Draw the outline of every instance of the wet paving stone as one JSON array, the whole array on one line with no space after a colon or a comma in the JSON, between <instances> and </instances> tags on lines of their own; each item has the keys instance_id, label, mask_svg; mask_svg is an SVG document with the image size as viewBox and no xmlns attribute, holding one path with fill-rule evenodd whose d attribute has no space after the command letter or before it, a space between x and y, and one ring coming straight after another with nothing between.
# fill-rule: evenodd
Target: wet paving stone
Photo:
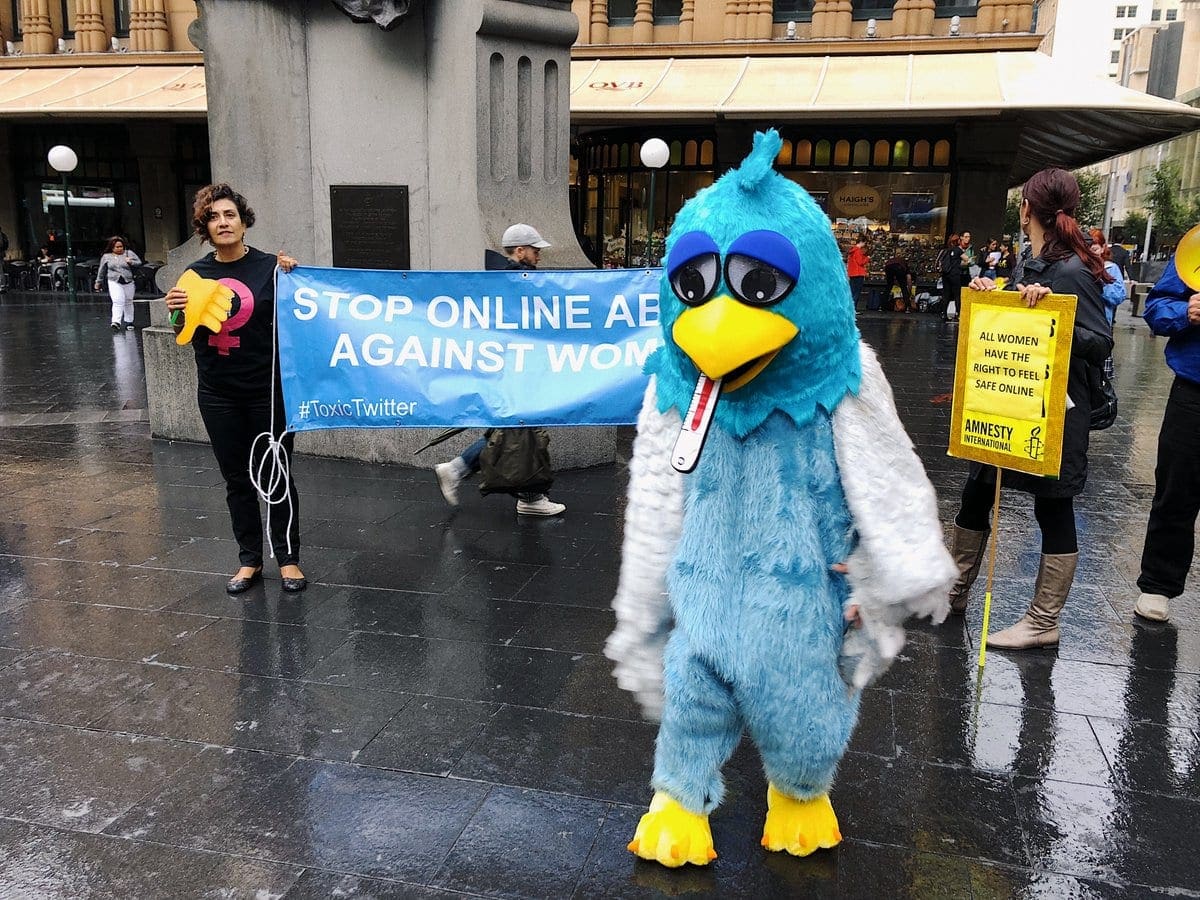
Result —
<instances>
[{"instance_id":1,"label":"wet paving stone","mask_svg":"<svg viewBox=\"0 0 1200 900\"><path fill-rule=\"evenodd\" d=\"M201 751L198 745L132 735L107 733L13 719L0 719L0 769L5 775L0 781L0 815L86 832L99 832L168 780Z\"/></svg>"},{"instance_id":2,"label":"wet paving stone","mask_svg":"<svg viewBox=\"0 0 1200 900\"><path fill-rule=\"evenodd\" d=\"M163 671L154 667L126 661L91 658L64 654L35 652L20 658L0 676L0 716L29 719L56 724L83 726L102 718L111 709L127 702L152 686Z\"/></svg>"},{"instance_id":3,"label":"wet paving stone","mask_svg":"<svg viewBox=\"0 0 1200 900\"><path fill-rule=\"evenodd\" d=\"M845 841L801 860L760 847L766 786L757 750L744 740L725 767L726 799L711 817L719 857L711 867L670 870L636 860L625 848L647 803L656 727L615 683L604 650L619 565L629 434L616 465L559 474L550 495L568 505L566 515L542 521L517 517L512 499L463 490L461 509L446 507L431 471L299 456L305 593L284 595L272 560L265 581L237 598L223 590L236 562L219 472L207 445L150 439L138 336L119 345L106 330L103 307L7 302L0 333L6 375L0 386L0 740L0 897L463 897L681 897L1141 898L1196 893L1200 811L1200 559L1166 626L1139 622L1132 613L1161 412L1171 378L1141 321L1117 321L1119 422L1092 439L1090 487L1075 503L1082 551L1057 650L990 654L982 674L977 665L983 582L964 618L912 625L901 659L863 698L861 716L832 792ZM892 380L899 410L937 488L943 522L953 519L967 466L945 456L956 327L925 317L864 316L859 323ZM1004 492L991 627L999 629L1022 614L1032 592L1040 546L1029 497Z\"/></svg>"},{"instance_id":4,"label":"wet paving stone","mask_svg":"<svg viewBox=\"0 0 1200 900\"><path fill-rule=\"evenodd\" d=\"M648 798L656 728L646 723L558 713L540 709L506 706L490 718L452 772L460 777L529 787L548 791L636 804Z\"/></svg>"},{"instance_id":5,"label":"wet paving stone","mask_svg":"<svg viewBox=\"0 0 1200 900\"><path fill-rule=\"evenodd\" d=\"M90 835L0 819L0 896L18 898L146 898L219 897L242 900L279 896L298 884L304 869L217 853L192 851L100 835Z\"/></svg>"},{"instance_id":6,"label":"wet paving stone","mask_svg":"<svg viewBox=\"0 0 1200 900\"><path fill-rule=\"evenodd\" d=\"M489 790L482 784L240 751L210 750L174 778L169 786L108 828L109 833L192 848L259 856L282 862L426 884L433 877Z\"/></svg>"},{"instance_id":7,"label":"wet paving stone","mask_svg":"<svg viewBox=\"0 0 1200 900\"><path fill-rule=\"evenodd\" d=\"M151 686L97 720L95 726L109 730L155 735L220 745L343 760L353 759L410 700L407 696L376 691L330 687L313 683L156 665Z\"/></svg>"},{"instance_id":8,"label":"wet paving stone","mask_svg":"<svg viewBox=\"0 0 1200 900\"><path fill-rule=\"evenodd\" d=\"M494 786L460 836L433 882L437 886L500 896L568 896L573 889L607 811L609 804L528 790Z\"/></svg>"}]
</instances>

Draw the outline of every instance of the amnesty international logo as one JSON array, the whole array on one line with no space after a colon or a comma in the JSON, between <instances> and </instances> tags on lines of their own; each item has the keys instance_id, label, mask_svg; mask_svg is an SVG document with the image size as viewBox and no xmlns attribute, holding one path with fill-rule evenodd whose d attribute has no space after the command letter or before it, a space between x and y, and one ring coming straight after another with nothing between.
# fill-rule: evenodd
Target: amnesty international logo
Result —
<instances>
[{"instance_id":1,"label":"amnesty international logo","mask_svg":"<svg viewBox=\"0 0 1200 900\"><path fill-rule=\"evenodd\" d=\"M1041 459L1043 455L1045 444L1041 438L1042 426L1036 426L1031 429L1030 435L1024 446L1025 453L1032 459Z\"/></svg>"}]
</instances>

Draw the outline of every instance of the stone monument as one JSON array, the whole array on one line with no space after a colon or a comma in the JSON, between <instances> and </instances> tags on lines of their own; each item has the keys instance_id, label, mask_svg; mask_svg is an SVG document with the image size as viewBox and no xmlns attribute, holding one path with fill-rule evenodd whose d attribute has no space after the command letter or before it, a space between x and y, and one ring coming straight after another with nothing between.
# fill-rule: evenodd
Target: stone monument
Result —
<instances>
[{"instance_id":1,"label":"stone monument","mask_svg":"<svg viewBox=\"0 0 1200 900\"><path fill-rule=\"evenodd\" d=\"M552 268L591 267L575 240L568 200L570 50L579 26L567 0L200 0L199 36L204 51L213 180L229 182L249 198L259 217L247 240L268 253L283 249L305 264L331 266L369 254L389 268L465 270L483 268L483 254L513 222L531 222L554 244L541 263ZM158 437L207 440L196 406L194 364L190 350L175 345L162 302L157 302L144 338L152 431ZM431 437L428 429L347 429L300 434L298 452L427 465L465 445L472 432L415 460L411 453ZM614 428L555 428L552 448L556 467L586 466L614 459L616 440ZM164 291L207 248L194 239L174 250L158 281Z\"/></svg>"}]
</instances>

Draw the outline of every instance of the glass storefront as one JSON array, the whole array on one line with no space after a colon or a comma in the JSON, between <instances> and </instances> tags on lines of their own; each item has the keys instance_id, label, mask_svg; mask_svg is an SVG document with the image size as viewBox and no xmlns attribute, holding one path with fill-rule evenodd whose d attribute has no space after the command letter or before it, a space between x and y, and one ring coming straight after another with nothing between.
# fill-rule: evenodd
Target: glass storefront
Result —
<instances>
[{"instance_id":1,"label":"glass storefront","mask_svg":"<svg viewBox=\"0 0 1200 900\"><path fill-rule=\"evenodd\" d=\"M936 280L936 256L945 239L952 192L952 146L949 134L876 133L849 129L784 127L784 144L776 165L782 173L806 188L827 214L844 253L860 233L868 239L871 256L871 277L883 278L883 263L899 253L905 257L920 281ZM695 128L685 134L663 135L671 149L670 163L655 175L654 222L650 225L650 175L639 159L640 141L650 135L613 131L579 136L574 163L576 219L580 224L581 242L595 263L604 267L657 265L666 233L683 203L717 177L717 135L709 129Z\"/></svg>"},{"instance_id":2,"label":"glass storefront","mask_svg":"<svg viewBox=\"0 0 1200 900\"><path fill-rule=\"evenodd\" d=\"M20 244L27 258L36 254L45 243L48 232L55 231L61 238L65 231L64 200L61 176L49 167L45 154L55 144L66 144L76 151L80 164L68 177L71 235L75 256L80 259L98 258L110 236L121 233L139 253L144 245L142 205L136 155L130 147L126 127L95 124L79 128L60 128L18 129L13 132L13 163L18 185L21 222Z\"/></svg>"}]
</instances>

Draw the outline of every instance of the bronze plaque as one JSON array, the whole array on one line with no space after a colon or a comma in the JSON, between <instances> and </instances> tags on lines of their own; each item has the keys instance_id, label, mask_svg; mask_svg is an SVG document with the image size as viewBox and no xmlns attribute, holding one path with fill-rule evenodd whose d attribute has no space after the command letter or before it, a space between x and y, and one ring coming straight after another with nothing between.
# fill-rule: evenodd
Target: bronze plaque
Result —
<instances>
[{"instance_id":1,"label":"bronze plaque","mask_svg":"<svg viewBox=\"0 0 1200 900\"><path fill-rule=\"evenodd\" d=\"M382 185L330 185L333 266L346 268L404 270L410 269L408 186Z\"/></svg>"}]
</instances>

